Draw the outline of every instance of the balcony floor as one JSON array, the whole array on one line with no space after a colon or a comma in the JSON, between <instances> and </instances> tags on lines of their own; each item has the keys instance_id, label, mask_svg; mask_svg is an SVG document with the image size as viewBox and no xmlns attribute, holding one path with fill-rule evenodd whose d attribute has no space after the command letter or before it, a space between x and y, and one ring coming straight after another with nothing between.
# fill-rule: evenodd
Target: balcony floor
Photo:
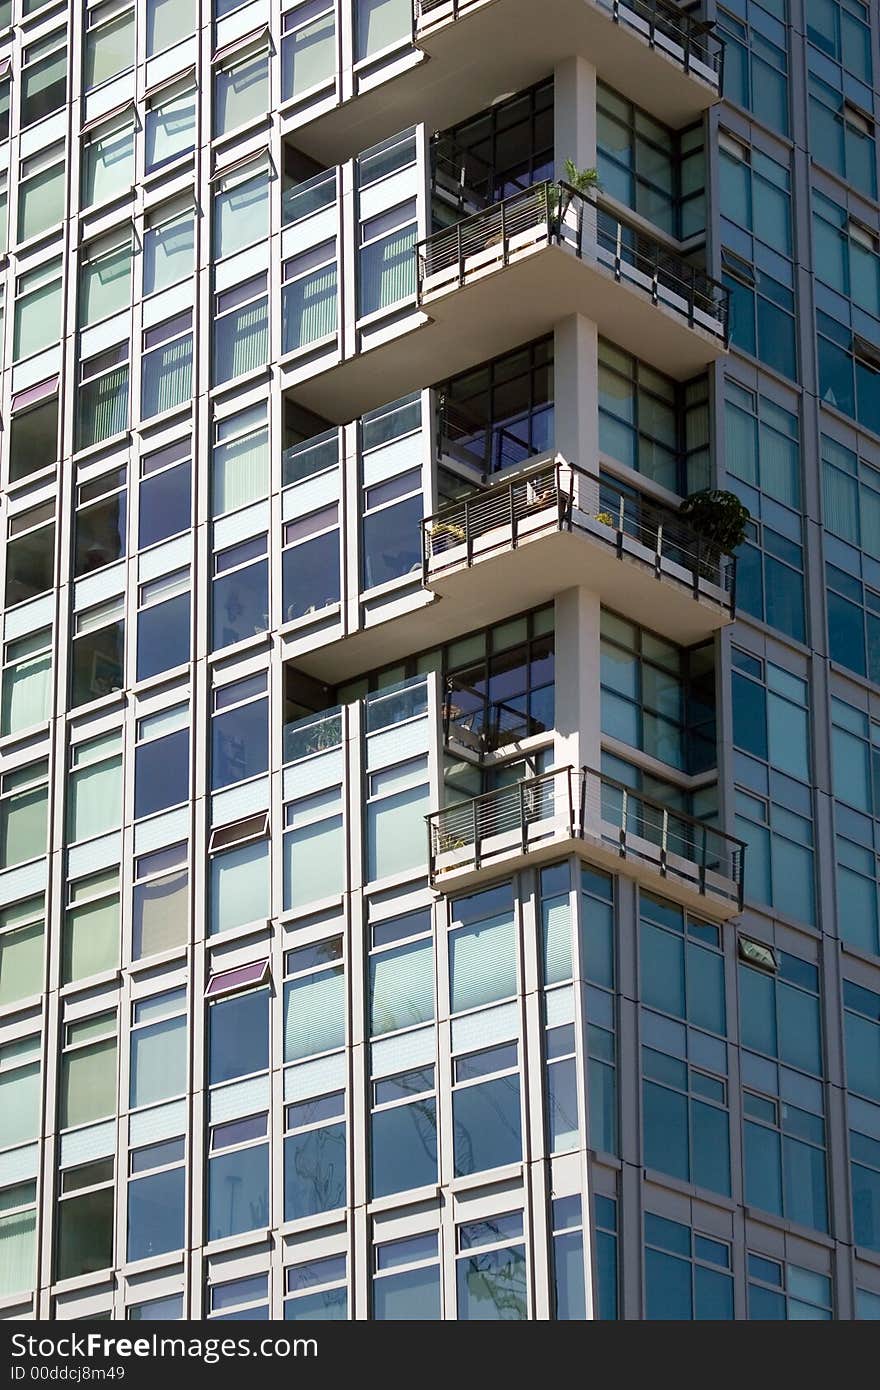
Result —
<instances>
[{"instance_id":1,"label":"balcony floor","mask_svg":"<svg viewBox=\"0 0 880 1390\"><path fill-rule=\"evenodd\" d=\"M511 611L522 611L545 602L567 588L579 586L599 594L603 604L643 626L663 634L682 647L708 639L733 620L714 586L704 584L701 598L695 598L688 572L668 562L661 578L656 577L651 553L628 538L620 558L614 545L602 537L603 523L575 514L575 524L583 528L570 531L551 530L532 532L521 526L516 549L510 548L508 526L479 537L474 544L474 562L468 567L462 544L437 557L446 567L429 575L428 585L435 594L463 608L495 602ZM480 557L481 547L488 551L494 543L499 547ZM540 513L532 522L539 526Z\"/></svg>"},{"instance_id":2,"label":"balcony floor","mask_svg":"<svg viewBox=\"0 0 880 1390\"><path fill-rule=\"evenodd\" d=\"M691 327L685 315L652 300L649 292L615 279L612 271L596 261L580 259L572 250L547 242L546 228L535 228L505 267L498 257L468 274L464 285L453 288L442 275L426 279L422 307L424 320L314 376L298 379L294 372L285 372L282 387L294 390L298 402L333 422L346 422L375 406L407 394L428 382L442 380L552 331L555 325L576 312L596 322L601 334L679 381L691 378L726 352L723 340L700 326Z\"/></svg>"},{"instance_id":3,"label":"balcony floor","mask_svg":"<svg viewBox=\"0 0 880 1390\"><path fill-rule=\"evenodd\" d=\"M540 842L523 851L516 831L492 837L484 843L484 857L480 868L475 868L472 862L456 866L456 857L473 851L451 851L438 856L433 883L434 891L456 893L484 886L494 878L508 875L574 854L586 862L613 874L622 874L635 880L646 889L677 902L697 916L723 922L737 915L740 910L732 884L726 879L713 886L710 881L706 894L701 893L696 884L674 872L676 864L685 875L696 874L696 866L672 860L668 874L662 874L659 865L659 850L645 842L641 842L647 857L621 856L615 845L605 842L598 823L594 832L581 837L569 835L568 826L555 827L550 821ZM607 826L607 835L614 836L614 827Z\"/></svg>"}]
</instances>

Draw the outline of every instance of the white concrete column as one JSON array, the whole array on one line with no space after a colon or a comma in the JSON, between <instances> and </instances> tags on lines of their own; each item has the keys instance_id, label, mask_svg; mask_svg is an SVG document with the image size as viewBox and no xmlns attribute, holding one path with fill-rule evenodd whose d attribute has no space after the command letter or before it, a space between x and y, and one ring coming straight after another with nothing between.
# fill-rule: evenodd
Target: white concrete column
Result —
<instances>
[{"instance_id":1,"label":"white concrete column","mask_svg":"<svg viewBox=\"0 0 880 1390\"><path fill-rule=\"evenodd\" d=\"M554 760L557 765L566 765L598 767L600 758L600 601L598 595L582 587L568 589L557 595L555 603L555 718Z\"/></svg>"},{"instance_id":2,"label":"white concrete column","mask_svg":"<svg viewBox=\"0 0 880 1390\"><path fill-rule=\"evenodd\" d=\"M571 55L557 64L554 73L554 114L555 174L558 179L564 174L565 161L570 158L578 169L595 167L597 159L596 110L596 68L585 57Z\"/></svg>"},{"instance_id":3,"label":"white concrete column","mask_svg":"<svg viewBox=\"0 0 880 1390\"><path fill-rule=\"evenodd\" d=\"M594 322L580 315L573 315L556 324L554 332L554 396L555 448L566 461L590 472L596 472L598 464L598 330Z\"/></svg>"}]
</instances>

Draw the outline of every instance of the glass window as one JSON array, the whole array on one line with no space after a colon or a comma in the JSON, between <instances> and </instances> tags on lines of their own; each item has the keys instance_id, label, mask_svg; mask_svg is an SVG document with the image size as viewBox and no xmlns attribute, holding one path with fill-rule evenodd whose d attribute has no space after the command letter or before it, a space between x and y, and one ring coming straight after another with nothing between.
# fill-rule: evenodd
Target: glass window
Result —
<instances>
[{"instance_id":1,"label":"glass window","mask_svg":"<svg viewBox=\"0 0 880 1390\"><path fill-rule=\"evenodd\" d=\"M188 78L181 82L170 85L151 98L147 106L145 118L145 150L146 172L151 172L193 151L195 144L196 110L196 89ZM186 8L176 0L161 0L165 8L180 13Z\"/></svg>"},{"instance_id":2,"label":"glass window","mask_svg":"<svg viewBox=\"0 0 880 1390\"><path fill-rule=\"evenodd\" d=\"M138 740L135 753L135 818L146 816L187 800L189 793L189 706L184 704L138 721Z\"/></svg>"},{"instance_id":3,"label":"glass window","mask_svg":"<svg viewBox=\"0 0 880 1390\"><path fill-rule=\"evenodd\" d=\"M345 1206L347 1198L346 1129L344 1118L344 1093L317 1097L288 1106L285 1113L286 1137L284 1143L284 1220L295 1220L337 1210Z\"/></svg>"},{"instance_id":4,"label":"glass window","mask_svg":"<svg viewBox=\"0 0 880 1390\"><path fill-rule=\"evenodd\" d=\"M15 482L44 468L58 458L58 401L56 377L34 389L35 400L25 409L32 393L21 393L13 399L13 413L10 423L10 448L9 471L10 482Z\"/></svg>"},{"instance_id":5,"label":"glass window","mask_svg":"<svg viewBox=\"0 0 880 1390\"><path fill-rule=\"evenodd\" d=\"M719 29L725 48L724 79L724 95L726 99L752 111L759 120L785 135L789 132L787 12L785 0L740 0L727 11L719 8Z\"/></svg>"},{"instance_id":6,"label":"glass window","mask_svg":"<svg viewBox=\"0 0 880 1390\"><path fill-rule=\"evenodd\" d=\"M65 1170L61 1176L61 1199L57 1204L56 1261L55 1278L62 1279L93 1273L111 1266L113 1261L114 1194L113 1183L114 1161L112 1157Z\"/></svg>"},{"instance_id":7,"label":"glass window","mask_svg":"<svg viewBox=\"0 0 880 1390\"><path fill-rule=\"evenodd\" d=\"M210 1085L263 1071L269 1067L269 995L267 990L258 990L230 996L210 1005L209 1012L208 1072Z\"/></svg>"},{"instance_id":8,"label":"glass window","mask_svg":"<svg viewBox=\"0 0 880 1390\"><path fill-rule=\"evenodd\" d=\"M67 1024L65 1031L65 1045L61 1060L61 1092L59 1122L62 1129L90 1123L117 1112L116 1060L117 1056L117 1013L113 1010L90 1018Z\"/></svg>"},{"instance_id":9,"label":"glass window","mask_svg":"<svg viewBox=\"0 0 880 1390\"><path fill-rule=\"evenodd\" d=\"M288 1267L286 1271L286 1291L290 1296L285 1300L284 1314L285 1320L346 1320L348 1315L348 1302L346 1282L346 1254L313 1260Z\"/></svg>"},{"instance_id":10,"label":"glass window","mask_svg":"<svg viewBox=\"0 0 880 1390\"><path fill-rule=\"evenodd\" d=\"M150 57L168 48L195 31L196 20L196 11L195 0L147 0L147 56Z\"/></svg>"},{"instance_id":11,"label":"glass window","mask_svg":"<svg viewBox=\"0 0 880 1390\"><path fill-rule=\"evenodd\" d=\"M122 733L118 729L77 744L71 748L68 790L68 839L71 843L98 835L118 826L122 819Z\"/></svg>"},{"instance_id":12,"label":"glass window","mask_svg":"<svg viewBox=\"0 0 880 1390\"><path fill-rule=\"evenodd\" d=\"M417 238L416 203L413 199L399 207L362 221L360 225L360 249L358 261L358 315L364 317L387 308L415 294L415 258L413 249Z\"/></svg>"},{"instance_id":13,"label":"glass window","mask_svg":"<svg viewBox=\"0 0 880 1390\"><path fill-rule=\"evenodd\" d=\"M270 915L270 848L268 839L262 838L212 856L210 860L210 920L209 929L212 934L230 931Z\"/></svg>"},{"instance_id":14,"label":"glass window","mask_svg":"<svg viewBox=\"0 0 880 1390\"><path fill-rule=\"evenodd\" d=\"M84 248L80 262L79 323L82 327L109 316L128 306L131 299L131 269L132 247L130 237L121 243L109 246L105 241Z\"/></svg>"},{"instance_id":15,"label":"glass window","mask_svg":"<svg viewBox=\"0 0 880 1390\"><path fill-rule=\"evenodd\" d=\"M646 1212L644 1218L644 1237L645 1317L650 1320L728 1320L733 1318L733 1281L731 1273L731 1250L727 1242L699 1235L688 1226Z\"/></svg>"},{"instance_id":16,"label":"glass window","mask_svg":"<svg viewBox=\"0 0 880 1390\"><path fill-rule=\"evenodd\" d=\"M439 1320L441 1316L441 1279L438 1234L434 1231L374 1246L374 1271L372 1284L373 1320Z\"/></svg>"},{"instance_id":17,"label":"glass window","mask_svg":"<svg viewBox=\"0 0 880 1390\"><path fill-rule=\"evenodd\" d=\"M187 857L187 846L185 842L135 859L132 910L132 956L135 960L183 945L187 941L189 930L189 887Z\"/></svg>"},{"instance_id":18,"label":"glass window","mask_svg":"<svg viewBox=\"0 0 880 1390\"><path fill-rule=\"evenodd\" d=\"M127 470L124 466L77 485L77 507L74 526L74 573L77 577L91 573L123 557L126 553L127 531Z\"/></svg>"},{"instance_id":19,"label":"glass window","mask_svg":"<svg viewBox=\"0 0 880 1390\"><path fill-rule=\"evenodd\" d=\"M40 1057L41 1047L39 1034L3 1045L0 1049L0 1102L3 1108L4 1121L3 1148L34 1141L39 1136L42 1105L41 1067Z\"/></svg>"},{"instance_id":20,"label":"glass window","mask_svg":"<svg viewBox=\"0 0 880 1390\"><path fill-rule=\"evenodd\" d=\"M370 1189L373 1199L409 1190L436 1185L438 1178L437 1122L437 1103L434 1065L428 1065L375 1079L372 1084L373 1104L370 1133Z\"/></svg>"},{"instance_id":21,"label":"glass window","mask_svg":"<svg viewBox=\"0 0 880 1390\"><path fill-rule=\"evenodd\" d=\"M185 987L138 1000L133 1006L132 1021L129 1105L133 1108L149 1105L186 1092L187 1068L188 1055Z\"/></svg>"},{"instance_id":22,"label":"glass window","mask_svg":"<svg viewBox=\"0 0 880 1390\"><path fill-rule=\"evenodd\" d=\"M215 791L249 777L265 772L268 767L268 712L267 675L263 672L239 681L216 687L213 698L211 769L211 788Z\"/></svg>"},{"instance_id":23,"label":"glass window","mask_svg":"<svg viewBox=\"0 0 880 1390\"><path fill-rule=\"evenodd\" d=\"M214 106L214 135L219 136L259 117L264 117L269 107L269 61L268 52L265 48L231 58L228 64L218 68L215 73Z\"/></svg>"},{"instance_id":24,"label":"glass window","mask_svg":"<svg viewBox=\"0 0 880 1390\"><path fill-rule=\"evenodd\" d=\"M120 195L119 191L129 186L134 178L134 119L131 112L127 112L86 135L82 142L81 207L85 208Z\"/></svg>"},{"instance_id":25,"label":"glass window","mask_svg":"<svg viewBox=\"0 0 880 1390\"><path fill-rule=\"evenodd\" d=\"M24 48L21 77L20 125L23 129L64 106L67 90L68 33L65 27Z\"/></svg>"},{"instance_id":26,"label":"glass window","mask_svg":"<svg viewBox=\"0 0 880 1390\"><path fill-rule=\"evenodd\" d=\"M212 649L216 650L266 631L269 626L268 564L266 557L269 538L264 534L214 554L214 574L212 600L213 634Z\"/></svg>"},{"instance_id":27,"label":"glass window","mask_svg":"<svg viewBox=\"0 0 880 1390\"><path fill-rule=\"evenodd\" d=\"M0 868L6 869L16 864L34 859L46 853L48 822L48 762L44 760L3 774L0 784Z\"/></svg>"},{"instance_id":28,"label":"glass window","mask_svg":"<svg viewBox=\"0 0 880 1390\"><path fill-rule=\"evenodd\" d=\"M122 600L112 600L107 604L97 606L78 615L76 636L73 645L71 677L71 706L77 706L122 689L124 682L124 621L116 616L122 611Z\"/></svg>"},{"instance_id":29,"label":"glass window","mask_svg":"<svg viewBox=\"0 0 880 1390\"><path fill-rule=\"evenodd\" d=\"M5 644L3 652L2 699L0 706L0 735L6 736L44 722L50 717L52 706L52 628L46 628Z\"/></svg>"},{"instance_id":30,"label":"glass window","mask_svg":"<svg viewBox=\"0 0 880 1390\"><path fill-rule=\"evenodd\" d=\"M517 1042L511 1042L454 1058L453 1123L454 1163L455 1175L460 1176L519 1162L522 1156L522 1125Z\"/></svg>"},{"instance_id":31,"label":"glass window","mask_svg":"<svg viewBox=\"0 0 880 1390\"><path fill-rule=\"evenodd\" d=\"M337 45L334 7L325 0L309 0L309 3L297 5L282 15L283 34L281 48L282 76L282 101L301 97L314 88L327 83L335 76L337 64Z\"/></svg>"},{"instance_id":32,"label":"glass window","mask_svg":"<svg viewBox=\"0 0 880 1390\"><path fill-rule=\"evenodd\" d=\"M129 348L126 342L79 362L79 389L77 401L77 448L82 449L98 443L127 428L129 415Z\"/></svg>"},{"instance_id":33,"label":"glass window","mask_svg":"<svg viewBox=\"0 0 880 1390\"><path fill-rule=\"evenodd\" d=\"M122 8L119 0L106 0L88 11L84 56L84 89L88 91L134 66L135 42L135 8Z\"/></svg>"},{"instance_id":34,"label":"glass window","mask_svg":"<svg viewBox=\"0 0 880 1390\"><path fill-rule=\"evenodd\" d=\"M357 49L356 57L358 61L371 57L392 45L410 41L412 30L412 15L409 0L357 0L356 15Z\"/></svg>"},{"instance_id":35,"label":"glass window","mask_svg":"<svg viewBox=\"0 0 880 1390\"><path fill-rule=\"evenodd\" d=\"M195 222L192 206L177 207L170 205L151 215L144 232L143 253L143 294L147 296L181 280L193 273Z\"/></svg>"},{"instance_id":36,"label":"glass window","mask_svg":"<svg viewBox=\"0 0 880 1390\"><path fill-rule=\"evenodd\" d=\"M268 357L268 312L267 277L264 273L230 290L215 295L213 370L213 384L220 384L244 373L253 371L265 365Z\"/></svg>"},{"instance_id":37,"label":"glass window","mask_svg":"<svg viewBox=\"0 0 880 1390\"><path fill-rule=\"evenodd\" d=\"M37 596L52 587L55 555L54 501L9 516L6 555L5 603L8 607Z\"/></svg>"},{"instance_id":38,"label":"glass window","mask_svg":"<svg viewBox=\"0 0 880 1390\"><path fill-rule=\"evenodd\" d=\"M36 1273L36 1182L28 1182L0 1190L0 1244L5 1254L0 1266L0 1292L4 1297L32 1289Z\"/></svg>"},{"instance_id":39,"label":"glass window","mask_svg":"<svg viewBox=\"0 0 880 1390\"><path fill-rule=\"evenodd\" d=\"M212 515L216 517L265 497L269 487L269 458L267 414L266 403L260 404L216 421L214 427L214 443L211 460L211 481Z\"/></svg>"},{"instance_id":40,"label":"glass window","mask_svg":"<svg viewBox=\"0 0 880 1390\"><path fill-rule=\"evenodd\" d=\"M149 454L141 459L138 510L138 548L151 546L189 528L192 522L192 481L191 440L186 438L167 448Z\"/></svg>"},{"instance_id":41,"label":"glass window","mask_svg":"<svg viewBox=\"0 0 880 1390\"><path fill-rule=\"evenodd\" d=\"M192 310L187 310L173 318L143 332L142 376L141 381L141 418L146 419L183 404L192 398L193 353Z\"/></svg>"},{"instance_id":42,"label":"glass window","mask_svg":"<svg viewBox=\"0 0 880 1390\"><path fill-rule=\"evenodd\" d=\"M64 917L62 945L62 982L66 984L117 968L120 960L120 915L119 868L110 868L67 884L68 905Z\"/></svg>"},{"instance_id":43,"label":"glass window","mask_svg":"<svg viewBox=\"0 0 880 1390\"><path fill-rule=\"evenodd\" d=\"M65 206L66 166L64 142L60 142L35 155L21 161L19 167L17 240L22 243L60 222L64 216Z\"/></svg>"},{"instance_id":44,"label":"glass window","mask_svg":"<svg viewBox=\"0 0 880 1390\"><path fill-rule=\"evenodd\" d=\"M522 1213L509 1213L458 1227L456 1268L458 1320L525 1320L528 1316L528 1286L526 1252L523 1236Z\"/></svg>"},{"instance_id":45,"label":"glass window","mask_svg":"<svg viewBox=\"0 0 880 1390\"><path fill-rule=\"evenodd\" d=\"M268 235L269 221L269 175L265 165L251 165L219 180L214 193L214 261L219 260Z\"/></svg>"},{"instance_id":46,"label":"glass window","mask_svg":"<svg viewBox=\"0 0 880 1390\"><path fill-rule=\"evenodd\" d=\"M334 238L283 263L282 312L282 352L287 353L306 347L337 332L337 279L336 242Z\"/></svg>"},{"instance_id":47,"label":"glass window","mask_svg":"<svg viewBox=\"0 0 880 1390\"><path fill-rule=\"evenodd\" d=\"M129 1261L152 1258L184 1247L185 1221L186 1171L183 1162L186 1141L177 1138L132 1151L130 1155L131 1175L128 1186L127 1235L127 1257Z\"/></svg>"},{"instance_id":48,"label":"glass window","mask_svg":"<svg viewBox=\"0 0 880 1390\"><path fill-rule=\"evenodd\" d=\"M185 569L140 586L137 632L137 680L143 680L189 661L191 646L191 603L189 570Z\"/></svg>"},{"instance_id":49,"label":"glass window","mask_svg":"<svg viewBox=\"0 0 880 1390\"><path fill-rule=\"evenodd\" d=\"M285 619L289 621L315 613L340 602L341 584L339 506L334 503L316 512L287 522L283 528L282 571L282 605Z\"/></svg>"},{"instance_id":50,"label":"glass window","mask_svg":"<svg viewBox=\"0 0 880 1390\"><path fill-rule=\"evenodd\" d=\"M62 291L61 258L56 258L17 278L14 315L13 361L30 356L58 342L61 335L61 295Z\"/></svg>"}]
</instances>

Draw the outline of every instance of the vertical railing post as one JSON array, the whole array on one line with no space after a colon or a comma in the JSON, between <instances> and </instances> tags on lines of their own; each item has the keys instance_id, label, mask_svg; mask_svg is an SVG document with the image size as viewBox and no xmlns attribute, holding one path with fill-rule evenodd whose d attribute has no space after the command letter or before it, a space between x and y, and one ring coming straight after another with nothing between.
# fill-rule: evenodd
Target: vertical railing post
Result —
<instances>
[{"instance_id":1,"label":"vertical railing post","mask_svg":"<svg viewBox=\"0 0 880 1390\"><path fill-rule=\"evenodd\" d=\"M663 808L661 828L660 865L661 874L665 877L667 873L668 833L669 812L667 808Z\"/></svg>"},{"instance_id":2,"label":"vertical railing post","mask_svg":"<svg viewBox=\"0 0 880 1390\"><path fill-rule=\"evenodd\" d=\"M517 785L519 805L520 826L521 838L521 850L524 855L528 851L528 838L525 807L524 784L521 779Z\"/></svg>"},{"instance_id":3,"label":"vertical railing post","mask_svg":"<svg viewBox=\"0 0 880 1390\"><path fill-rule=\"evenodd\" d=\"M621 493L619 502L616 544L618 558L622 558L623 554L624 524L625 526L625 495Z\"/></svg>"},{"instance_id":4,"label":"vertical railing post","mask_svg":"<svg viewBox=\"0 0 880 1390\"><path fill-rule=\"evenodd\" d=\"M479 828L479 816L480 798L476 797L472 804L472 830L474 846L474 868L478 870L481 866L481 848Z\"/></svg>"},{"instance_id":5,"label":"vertical railing post","mask_svg":"<svg viewBox=\"0 0 880 1390\"><path fill-rule=\"evenodd\" d=\"M694 560L693 577L693 592L695 600L699 598L700 588L700 572L702 561L702 552L701 539L698 532L696 535L696 551Z\"/></svg>"},{"instance_id":6,"label":"vertical railing post","mask_svg":"<svg viewBox=\"0 0 880 1390\"><path fill-rule=\"evenodd\" d=\"M509 513L511 533L511 548L515 549L517 545L517 521L515 499L515 485L512 481L508 486L508 495Z\"/></svg>"},{"instance_id":7,"label":"vertical railing post","mask_svg":"<svg viewBox=\"0 0 880 1390\"><path fill-rule=\"evenodd\" d=\"M458 283L459 287L464 283L464 260L462 234L462 220L456 224L456 243L458 267Z\"/></svg>"},{"instance_id":8,"label":"vertical railing post","mask_svg":"<svg viewBox=\"0 0 880 1390\"><path fill-rule=\"evenodd\" d=\"M663 522L661 521L657 523L656 532L655 557L655 574L658 579L661 577L662 569Z\"/></svg>"},{"instance_id":9,"label":"vertical railing post","mask_svg":"<svg viewBox=\"0 0 880 1390\"><path fill-rule=\"evenodd\" d=\"M628 792L625 786L622 790L621 807L621 818L619 830L619 852L621 858L626 858L626 847L628 808Z\"/></svg>"},{"instance_id":10,"label":"vertical railing post","mask_svg":"<svg viewBox=\"0 0 880 1390\"><path fill-rule=\"evenodd\" d=\"M586 833L586 822L588 778L589 774L587 767L583 766L580 770L580 790L579 823L578 827L580 838L584 838Z\"/></svg>"},{"instance_id":11,"label":"vertical railing post","mask_svg":"<svg viewBox=\"0 0 880 1390\"><path fill-rule=\"evenodd\" d=\"M705 896L706 890L707 855L708 853L708 829L705 823L701 823L702 839L702 843L701 854L699 862L699 892Z\"/></svg>"},{"instance_id":12,"label":"vertical railing post","mask_svg":"<svg viewBox=\"0 0 880 1390\"><path fill-rule=\"evenodd\" d=\"M466 500L464 506L465 535L466 541L466 561L468 568L473 564L473 540L471 524L471 502Z\"/></svg>"}]
</instances>

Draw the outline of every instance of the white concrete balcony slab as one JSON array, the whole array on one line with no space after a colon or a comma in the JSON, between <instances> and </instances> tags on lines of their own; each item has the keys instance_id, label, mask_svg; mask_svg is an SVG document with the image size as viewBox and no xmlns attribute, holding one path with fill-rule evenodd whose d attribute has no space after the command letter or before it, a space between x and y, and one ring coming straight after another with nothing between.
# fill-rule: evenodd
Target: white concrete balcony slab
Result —
<instances>
[{"instance_id":1,"label":"white concrete balcony slab","mask_svg":"<svg viewBox=\"0 0 880 1390\"><path fill-rule=\"evenodd\" d=\"M423 521L423 583L431 592L463 609L491 606L493 594L499 611L487 620L498 621L506 611L521 611L543 604L568 587L581 586L596 592L606 606L686 647L707 639L734 619L736 561L708 546L674 511L636 497L630 491L557 458L548 460L452 503Z\"/></svg>"},{"instance_id":2,"label":"white concrete balcony slab","mask_svg":"<svg viewBox=\"0 0 880 1390\"><path fill-rule=\"evenodd\" d=\"M556 63L574 53L593 61L603 80L669 125L677 128L697 119L721 94L723 45L708 27L673 4L654 0L520 0L415 0L415 43L437 63L463 75L463 82L474 82L479 71L499 91L518 90L553 70Z\"/></svg>"},{"instance_id":3,"label":"white concrete balcony slab","mask_svg":"<svg viewBox=\"0 0 880 1390\"><path fill-rule=\"evenodd\" d=\"M495 877L573 854L612 873L623 873L699 915L724 922L742 910L745 844L705 822L680 814L592 769L566 767L454 804L428 816L430 883L441 892L468 891Z\"/></svg>"}]
</instances>

